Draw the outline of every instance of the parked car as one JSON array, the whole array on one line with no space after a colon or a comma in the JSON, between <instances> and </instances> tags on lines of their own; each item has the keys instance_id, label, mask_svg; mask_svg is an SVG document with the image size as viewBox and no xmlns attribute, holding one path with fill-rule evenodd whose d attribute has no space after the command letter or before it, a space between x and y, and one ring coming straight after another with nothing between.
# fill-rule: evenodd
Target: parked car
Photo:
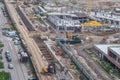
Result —
<instances>
[{"instance_id":1,"label":"parked car","mask_svg":"<svg viewBox=\"0 0 120 80\"><path fill-rule=\"evenodd\" d=\"M31 79L34 80L39 80L37 78L33 78L35 79Z\"/></svg>"},{"instance_id":2,"label":"parked car","mask_svg":"<svg viewBox=\"0 0 120 80\"><path fill-rule=\"evenodd\" d=\"M2 28L3 31L9 31L9 28Z\"/></svg>"},{"instance_id":3,"label":"parked car","mask_svg":"<svg viewBox=\"0 0 120 80\"><path fill-rule=\"evenodd\" d=\"M20 53L25 51L23 49L19 49L18 54L22 54Z\"/></svg>"},{"instance_id":4,"label":"parked car","mask_svg":"<svg viewBox=\"0 0 120 80\"><path fill-rule=\"evenodd\" d=\"M13 37L17 37L16 31L9 31L7 32L6 33L7 38L8 37L12 37L13 39Z\"/></svg>"},{"instance_id":5,"label":"parked car","mask_svg":"<svg viewBox=\"0 0 120 80\"><path fill-rule=\"evenodd\" d=\"M11 57L7 57L7 61L10 62L12 61Z\"/></svg>"},{"instance_id":6,"label":"parked car","mask_svg":"<svg viewBox=\"0 0 120 80\"><path fill-rule=\"evenodd\" d=\"M10 52L8 51L7 52L6 50L5 55L7 59L10 55Z\"/></svg>"},{"instance_id":7,"label":"parked car","mask_svg":"<svg viewBox=\"0 0 120 80\"><path fill-rule=\"evenodd\" d=\"M21 55L20 60L20 62L27 62L29 58L28 59L28 54L25 52L21 52L20 55Z\"/></svg>"},{"instance_id":8,"label":"parked car","mask_svg":"<svg viewBox=\"0 0 120 80\"><path fill-rule=\"evenodd\" d=\"M20 40L20 38L18 37L14 37L12 38L13 42L15 40Z\"/></svg>"},{"instance_id":9,"label":"parked car","mask_svg":"<svg viewBox=\"0 0 120 80\"><path fill-rule=\"evenodd\" d=\"M9 51L6 51L5 54L5 56L8 62L11 62L12 60L11 56Z\"/></svg>"},{"instance_id":10,"label":"parked car","mask_svg":"<svg viewBox=\"0 0 120 80\"><path fill-rule=\"evenodd\" d=\"M20 45L21 43L21 41L19 40L15 40L14 43L16 45Z\"/></svg>"},{"instance_id":11,"label":"parked car","mask_svg":"<svg viewBox=\"0 0 120 80\"><path fill-rule=\"evenodd\" d=\"M8 32L8 30L4 30L3 29L2 34L6 36L6 35Z\"/></svg>"},{"instance_id":12,"label":"parked car","mask_svg":"<svg viewBox=\"0 0 120 80\"><path fill-rule=\"evenodd\" d=\"M7 17L8 17L8 16L7 12L3 12L4 16Z\"/></svg>"},{"instance_id":13,"label":"parked car","mask_svg":"<svg viewBox=\"0 0 120 80\"><path fill-rule=\"evenodd\" d=\"M5 7L1 7L1 8L4 13L5 10L6 12Z\"/></svg>"},{"instance_id":14,"label":"parked car","mask_svg":"<svg viewBox=\"0 0 120 80\"><path fill-rule=\"evenodd\" d=\"M14 68L13 64L9 63L8 66L9 69L13 69Z\"/></svg>"}]
</instances>

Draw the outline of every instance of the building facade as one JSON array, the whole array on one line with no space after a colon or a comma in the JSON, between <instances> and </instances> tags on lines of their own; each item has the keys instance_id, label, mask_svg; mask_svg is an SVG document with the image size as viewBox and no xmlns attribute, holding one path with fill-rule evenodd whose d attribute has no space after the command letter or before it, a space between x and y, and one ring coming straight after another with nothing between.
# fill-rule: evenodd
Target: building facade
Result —
<instances>
[{"instance_id":1,"label":"building facade","mask_svg":"<svg viewBox=\"0 0 120 80\"><path fill-rule=\"evenodd\" d=\"M69 32L74 32L72 33L80 32L81 29L80 22L81 21L77 20L64 16L59 16L49 15L51 16L47 16L49 17L47 18L49 22L53 25L53 29L54 28L56 32L62 32L60 33Z\"/></svg>"},{"instance_id":2,"label":"building facade","mask_svg":"<svg viewBox=\"0 0 120 80\"><path fill-rule=\"evenodd\" d=\"M120 69L120 44L102 44L100 45L95 45L95 47L99 56L101 59L102 60L105 58L109 61L114 65L116 66L114 67L118 67L116 68Z\"/></svg>"}]
</instances>

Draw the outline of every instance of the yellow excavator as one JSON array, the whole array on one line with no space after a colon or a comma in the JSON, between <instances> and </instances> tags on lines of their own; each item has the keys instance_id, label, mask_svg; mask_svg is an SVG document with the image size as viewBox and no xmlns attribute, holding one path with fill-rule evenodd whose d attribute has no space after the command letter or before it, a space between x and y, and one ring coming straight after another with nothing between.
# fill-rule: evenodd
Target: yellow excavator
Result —
<instances>
[{"instance_id":1,"label":"yellow excavator","mask_svg":"<svg viewBox=\"0 0 120 80\"><path fill-rule=\"evenodd\" d=\"M42 68L42 72L40 73L45 74L52 74L56 73L55 64L53 63L54 64L49 64L49 65Z\"/></svg>"},{"instance_id":2,"label":"yellow excavator","mask_svg":"<svg viewBox=\"0 0 120 80\"><path fill-rule=\"evenodd\" d=\"M42 73L47 73L48 71L48 67L46 66L42 68Z\"/></svg>"},{"instance_id":3,"label":"yellow excavator","mask_svg":"<svg viewBox=\"0 0 120 80\"><path fill-rule=\"evenodd\" d=\"M71 39L72 39L73 35L72 32L66 32L66 38Z\"/></svg>"}]
</instances>

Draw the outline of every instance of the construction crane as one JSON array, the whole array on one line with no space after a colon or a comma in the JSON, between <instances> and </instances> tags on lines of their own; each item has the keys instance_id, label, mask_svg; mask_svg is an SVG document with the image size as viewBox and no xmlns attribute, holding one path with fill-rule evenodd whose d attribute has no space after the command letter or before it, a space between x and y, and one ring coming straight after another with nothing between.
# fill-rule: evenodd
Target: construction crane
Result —
<instances>
[{"instance_id":1,"label":"construction crane","mask_svg":"<svg viewBox=\"0 0 120 80\"><path fill-rule=\"evenodd\" d=\"M87 0L88 4L87 2L87 13L88 19L90 17L91 7L91 0Z\"/></svg>"},{"instance_id":2,"label":"construction crane","mask_svg":"<svg viewBox=\"0 0 120 80\"><path fill-rule=\"evenodd\" d=\"M87 15L87 21L89 22L90 15L91 11L91 0L87 0L87 8L86 6L87 11L86 9ZM84 31L81 31L81 34L84 35Z\"/></svg>"}]
</instances>

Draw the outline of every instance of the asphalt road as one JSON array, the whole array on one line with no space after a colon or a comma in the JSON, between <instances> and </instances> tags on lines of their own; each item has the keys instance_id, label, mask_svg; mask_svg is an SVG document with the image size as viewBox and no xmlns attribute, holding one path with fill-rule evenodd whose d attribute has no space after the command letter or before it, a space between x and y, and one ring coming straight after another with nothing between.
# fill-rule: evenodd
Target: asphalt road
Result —
<instances>
[{"instance_id":1,"label":"asphalt road","mask_svg":"<svg viewBox=\"0 0 120 80\"><path fill-rule=\"evenodd\" d=\"M0 4L0 26L1 26L7 23L7 19L4 15L1 9L1 7L5 6L1 3Z\"/></svg>"},{"instance_id":2,"label":"asphalt road","mask_svg":"<svg viewBox=\"0 0 120 80\"><path fill-rule=\"evenodd\" d=\"M19 61L20 57L20 53L19 55L18 52L21 47L22 46L14 45L14 41L13 43L12 38L6 37L2 35L2 31L1 28L5 27L2 25L6 25L4 24L7 23L7 18L4 16L2 10L1 12L1 8L0 7L0 42L1 40L4 44L3 53L2 53L4 65L5 68L3 70L10 73L11 75L11 79L14 80L28 80L31 76L28 75L28 71L30 71L30 69L27 62L27 64L22 63ZM12 61L13 62L7 62L6 58L5 57L5 53L4 55L5 51L9 51L11 53ZM14 69L8 69L8 63L12 63L14 67Z\"/></svg>"}]
</instances>

